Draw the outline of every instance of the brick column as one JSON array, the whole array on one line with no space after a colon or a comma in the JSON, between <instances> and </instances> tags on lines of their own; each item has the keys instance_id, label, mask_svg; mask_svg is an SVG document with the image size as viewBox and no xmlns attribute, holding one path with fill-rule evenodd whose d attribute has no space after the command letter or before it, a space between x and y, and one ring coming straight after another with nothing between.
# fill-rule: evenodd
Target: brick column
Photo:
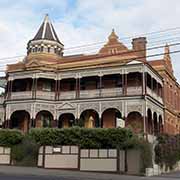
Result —
<instances>
[{"instance_id":1,"label":"brick column","mask_svg":"<svg viewBox=\"0 0 180 180\"><path fill-rule=\"evenodd\" d=\"M151 76L151 89L153 92L153 78Z\"/></svg>"},{"instance_id":2,"label":"brick column","mask_svg":"<svg viewBox=\"0 0 180 180\"><path fill-rule=\"evenodd\" d=\"M141 75L141 80L142 92L142 96L144 93L144 72L142 72Z\"/></svg>"},{"instance_id":3,"label":"brick column","mask_svg":"<svg viewBox=\"0 0 180 180\"><path fill-rule=\"evenodd\" d=\"M10 81L7 82L7 87L6 98L9 99L9 95L10 87Z\"/></svg>"},{"instance_id":4,"label":"brick column","mask_svg":"<svg viewBox=\"0 0 180 180\"><path fill-rule=\"evenodd\" d=\"M10 97L12 92L13 81L11 81L10 92Z\"/></svg>"},{"instance_id":5,"label":"brick column","mask_svg":"<svg viewBox=\"0 0 180 180\"><path fill-rule=\"evenodd\" d=\"M57 89L57 100L59 100L60 99L61 87L60 88L61 84L61 80L58 80Z\"/></svg>"},{"instance_id":6,"label":"brick column","mask_svg":"<svg viewBox=\"0 0 180 180\"><path fill-rule=\"evenodd\" d=\"M144 71L142 74L142 93L144 96L147 92L147 87L146 89L147 85L147 75Z\"/></svg>"},{"instance_id":7,"label":"brick column","mask_svg":"<svg viewBox=\"0 0 180 180\"><path fill-rule=\"evenodd\" d=\"M36 95L37 87L37 81L38 79L37 78L33 78L32 91L32 98L35 99L36 99Z\"/></svg>"},{"instance_id":8,"label":"brick column","mask_svg":"<svg viewBox=\"0 0 180 180\"><path fill-rule=\"evenodd\" d=\"M7 128L10 128L8 129L12 128L12 123L10 119L6 120L7 122Z\"/></svg>"},{"instance_id":9,"label":"brick column","mask_svg":"<svg viewBox=\"0 0 180 180\"><path fill-rule=\"evenodd\" d=\"M11 97L12 89L12 85L13 81L11 80L9 81L8 82L8 86L7 99L10 99Z\"/></svg>"},{"instance_id":10,"label":"brick column","mask_svg":"<svg viewBox=\"0 0 180 180\"><path fill-rule=\"evenodd\" d=\"M32 87L32 91L31 89L32 93L32 100L34 97L34 89L35 83L35 79L33 77Z\"/></svg>"},{"instance_id":11,"label":"brick column","mask_svg":"<svg viewBox=\"0 0 180 180\"><path fill-rule=\"evenodd\" d=\"M35 128L35 119L33 118L31 118L30 123L32 128Z\"/></svg>"},{"instance_id":12,"label":"brick column","mask_svg":"<svg viewBox=\"0 0 180 180\"><path fill-rule=\"evenodd\" d=\"M153 114L152 112L152 135L155 135L154 123Z\"/></svg>"},{"instance_id":13,"label":"brick column","mask_svg":"<svg viewBox=\"0 0 180 180\"><path fill-rule=\"evenodd\" d=\"M124 74L121 74L122 78L122 95L124 95L124 86L125 84L124 81L125 83L124 78Z\"/></svg>"},{"instance_id":14,"label":"brick column","mask_svg":"<svg viewBox=\"0 0 180 180\"><path fill-rule=\"evenodd\" d=\"M145 96L147 93L147 73L145 71Z\"/></svg>"},{"instance_id":15,"label":"brick column","mask_svg":"<svg viewBox=\"0 0 180 180\"><path fill-rule=\"evenodd\" d=\"M56 128L58 124L57 122L58 122L56 119L51 121L51 126L52 128Z\"/></svg>"},{"instance_id":16,"label":"brick column","mask_svg":"<svg viewBox=\"0 0 180 180\"><path fill-rule=\"evenodd\" d=\"M101 98L102 90L102 76L99 76L99 95Z\"/></svg>"},{"instance_id":17,"label":"brick column","mask_svg":"<svg viewBox=\"0 0 180 180\"><path fill-rule=\"evenodd\" d=\"M124 74L124 95L127 95L127 85L128 87L127 80L127 74Z\"/></svg>"},{"instance_id":18,"label":"brick column","mask_svg":"<svg viewBox=\"0 0 180 180\"><path fill-rule=\"evenodd\" d=\"M55 100L58 100L58 80L55 80Z\"/></svg>"},{"instance_id":19,"label":"brick column","mask_svg":"<svg viewBox=\"0 0 180 180\"><path fill-rule=\"evenodd\" d=\"M35 100L36 98L37 87L38 83L37 85L38 82L38 79L36 77L35 82L35 92L34 90L35 94Z\"/></svg>"},{"instance_id":20,"label":"brick column","mask_svg":"<svg viewBox=\"0 0 180 180\"><path fill-rule=\"evenodd\" d=\"M80 96L80 78L76 78L76 98L79 98Z\"/></svg>"},{"instance_id":21,"label":"brick column","mask_svg":"<svg viewBox=\"0 0 180 180\"><path fill-rule=\"evenodd\" d=\"M158 96L158 89L159 91L158 83L156 80L156 93Z\"/></svg>"},{"instance_id":22,"label":"brick column","mask_svg":"<svg viewBox=\"0 0 180 180\"><path fill-rule=\"evenodd\" d=\"M143 116L143 129L144 135L147 131L146 120L147 119L146 116Z\"/></svg>"}]
</instances>

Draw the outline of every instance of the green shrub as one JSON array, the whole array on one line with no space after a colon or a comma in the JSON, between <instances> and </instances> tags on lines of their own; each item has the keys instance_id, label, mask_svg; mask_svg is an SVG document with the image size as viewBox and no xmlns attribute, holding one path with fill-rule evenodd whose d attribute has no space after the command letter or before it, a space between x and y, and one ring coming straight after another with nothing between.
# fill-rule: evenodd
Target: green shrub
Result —
<instances>
[{"instance_id":1,"label":"green shrub","mask_svg":"<svg viewBox=\"0 0 180 180\"><path fill-rule=\"evenodd\" d=\"M0 146L11 146L17 144L18 144L22 141L24 136L20 131L16 130L5 129L1 129L0 132Z\"/></svg>"},{"instance_id":2,"label":"green shrub","mask_svg":"<svg viewBox=\"0 0 180 180\"><path fill-rule=\"evenodd\" d=\"M141 153L141 171L144 172L145 172L145 169L151 167L152 167L152 145L149 143L143 140L140 140L139 145L139 146Z\"/></svg>"},{"instance_id":3,"label":"green shrub","mask_svg":"<svg viewBox=\"0 0 180 180\"><path fill-rule=\"evenodd\" d=\"M152 154L150 144L139 138L131 132L131 130L123 128L94 128L92 129L76 127L66 128L62 129L54 128L43 128L31 129L28 134L24 135L20 131L14 130L0 130L0 146L8 146L12 147L12 159L14 164L17 165L35 166L37 164L38 152L39 146L44 145L77 145L83 148L115 148L124 149L124 150L137 148L141 150L142 168L142 172L147 167L151 166ZM162 143L164 141L162 137Z\"/></svg>"},{"instance_id":4,"label":"green shrub","mask_svg":"<svg viewBox=\"0 0 180 180\"><path fill-rule=\"evenodd\" d=\"M156 163L162 166L165 165L167 169L169 167L171 170L175 164L179 161L180 161L180 135L162 135L158 137L158 143L155 148L155 159Z\"/></svg>"},{"instance_id":5,"label":"green shrub","mask_svg":"<svg viewBox=\"0 0 180 180\"><path fill-rule=\"evenodd\" d=\"M36 142L35 142L28 137L26 136L21 143L12 147L12 155L11 153L12 160L14 165L33 166L35 166L37 165L38 153L39 147Z\"/></svg>"},{"instance_id":6,"label":"green shrub","mask_svg":"<svg viewBox=\"0 0 180 180\"><path fill-rule=\"evenodd\" d=\"M82 148L114 148L118 147L122 149L123 149L127 146L127 142L131 140L130 139L134 137L134 136L131 131L127 129L115 128L110 129L102 128L96 128L92 129L76 127L72 127L72 128L59 129L53 128L33 129L31 129L28 135L28 136L40 145L78 145Z\"/></svg>"}]
</instances>

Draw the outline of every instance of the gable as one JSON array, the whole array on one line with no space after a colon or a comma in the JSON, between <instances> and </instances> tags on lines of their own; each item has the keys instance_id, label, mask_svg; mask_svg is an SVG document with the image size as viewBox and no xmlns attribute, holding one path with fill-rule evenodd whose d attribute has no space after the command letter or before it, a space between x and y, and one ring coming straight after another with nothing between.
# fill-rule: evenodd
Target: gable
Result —
<instances>
[{"instance_id":1,"label":"gable","mask_svg":"<svg viewBox=\"0 0 180 180\"><path fill-rule=\"evenodd\" d=\"M66 109L74 109L75 107L70 103L66 103L68 102L61 104L63 105L57 106L59 107L57 108L62 110L63 108L63 110Z\"/></svg>"},{"instance_id":2,"label":"gable","mask_svg":"<svg viewBox=\"0 0 180 180\"><path fill-rule=\"evenodd\" d=\"M39 61L35 59L31 61L25 64L27 65L24 66L29 67L36 67L41 65L43 64L39 62Z\"/></svg>"}]
</instances>

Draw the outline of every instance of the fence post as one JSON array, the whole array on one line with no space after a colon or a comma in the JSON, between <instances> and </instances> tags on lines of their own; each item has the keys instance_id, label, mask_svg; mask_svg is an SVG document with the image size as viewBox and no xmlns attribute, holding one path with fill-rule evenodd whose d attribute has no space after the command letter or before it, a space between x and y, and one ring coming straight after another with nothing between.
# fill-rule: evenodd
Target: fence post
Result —
<instances>
[{"instance_id":1,"label":"fence post","mask_svg":"<svg viewBox=\"0 0 180 180\"><path fill-rule=\"evenodd\" d=\"M78 170L80 170L80 166L81 154L81 150L79 145L78 148Z\"/></svg>"},{"instance_id":2,"label":"fence post","mask_svg":"<svg viewBox=\"0 0 180 180\"><path fill-rule=\"evenodd\" d=\"M117 153L117 173L120 173L120 151L119 146L117 149L116 147Z\"/></svg>"},{"instance_id":3,"label":"fence post","mask_svg":"<svg viewBox=\"0 0 180 180\"><path fill-rule=\"evenodd\" d=\"M43 145L43 149L42 162L42 166L44 169L45 165L45 157L46 147L47 146Z\"/></svg>"}]
</instances>

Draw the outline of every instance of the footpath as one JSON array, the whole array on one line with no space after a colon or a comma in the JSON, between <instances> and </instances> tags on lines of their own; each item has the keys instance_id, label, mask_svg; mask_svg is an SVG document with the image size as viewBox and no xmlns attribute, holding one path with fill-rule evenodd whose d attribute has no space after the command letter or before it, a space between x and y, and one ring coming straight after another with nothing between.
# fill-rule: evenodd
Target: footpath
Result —
<instances>
[{"instance_id":1,"label":"footpath","mask_svg":"<svg viewBox=\"0 0 180 180\"><path fill-rule=\"evenodd\" d=\"M0 180L2 175L4 178L6 175L9 176L23 176L24 178L30 176L35 176L42 177L37 179L56 179L54 178L61 180L61 179L70 180L177 180L175 179L179 180L180 178L180 172L171 173L169 174L156 177L151 177L135 176L131 176L118 174L96 173L88 172L84 172L68 170L59 170L49 169L45 169L34 167L29 167L11 166L0 166Z\"/></svg>"},{"instance_id":2,"label":"footpath","mask_svg":"<svg viewBox=\"0 0 180 180\"><path fill-rule=\"evenodd\" d=\"M101 173L83 172L77 171L63 170L45 169L34 167L29 167L11 166L0 166L0 175L11 175L34 176L43 176L52 177L53 180L53 177L59 177L59 179L64 178L62 179L67 179L80 180L78 179L85 180L126 180L135 180L144 179L144 177L133 176L129 176L117 174L109 174Z\"/></svg>"}]
</instances>

